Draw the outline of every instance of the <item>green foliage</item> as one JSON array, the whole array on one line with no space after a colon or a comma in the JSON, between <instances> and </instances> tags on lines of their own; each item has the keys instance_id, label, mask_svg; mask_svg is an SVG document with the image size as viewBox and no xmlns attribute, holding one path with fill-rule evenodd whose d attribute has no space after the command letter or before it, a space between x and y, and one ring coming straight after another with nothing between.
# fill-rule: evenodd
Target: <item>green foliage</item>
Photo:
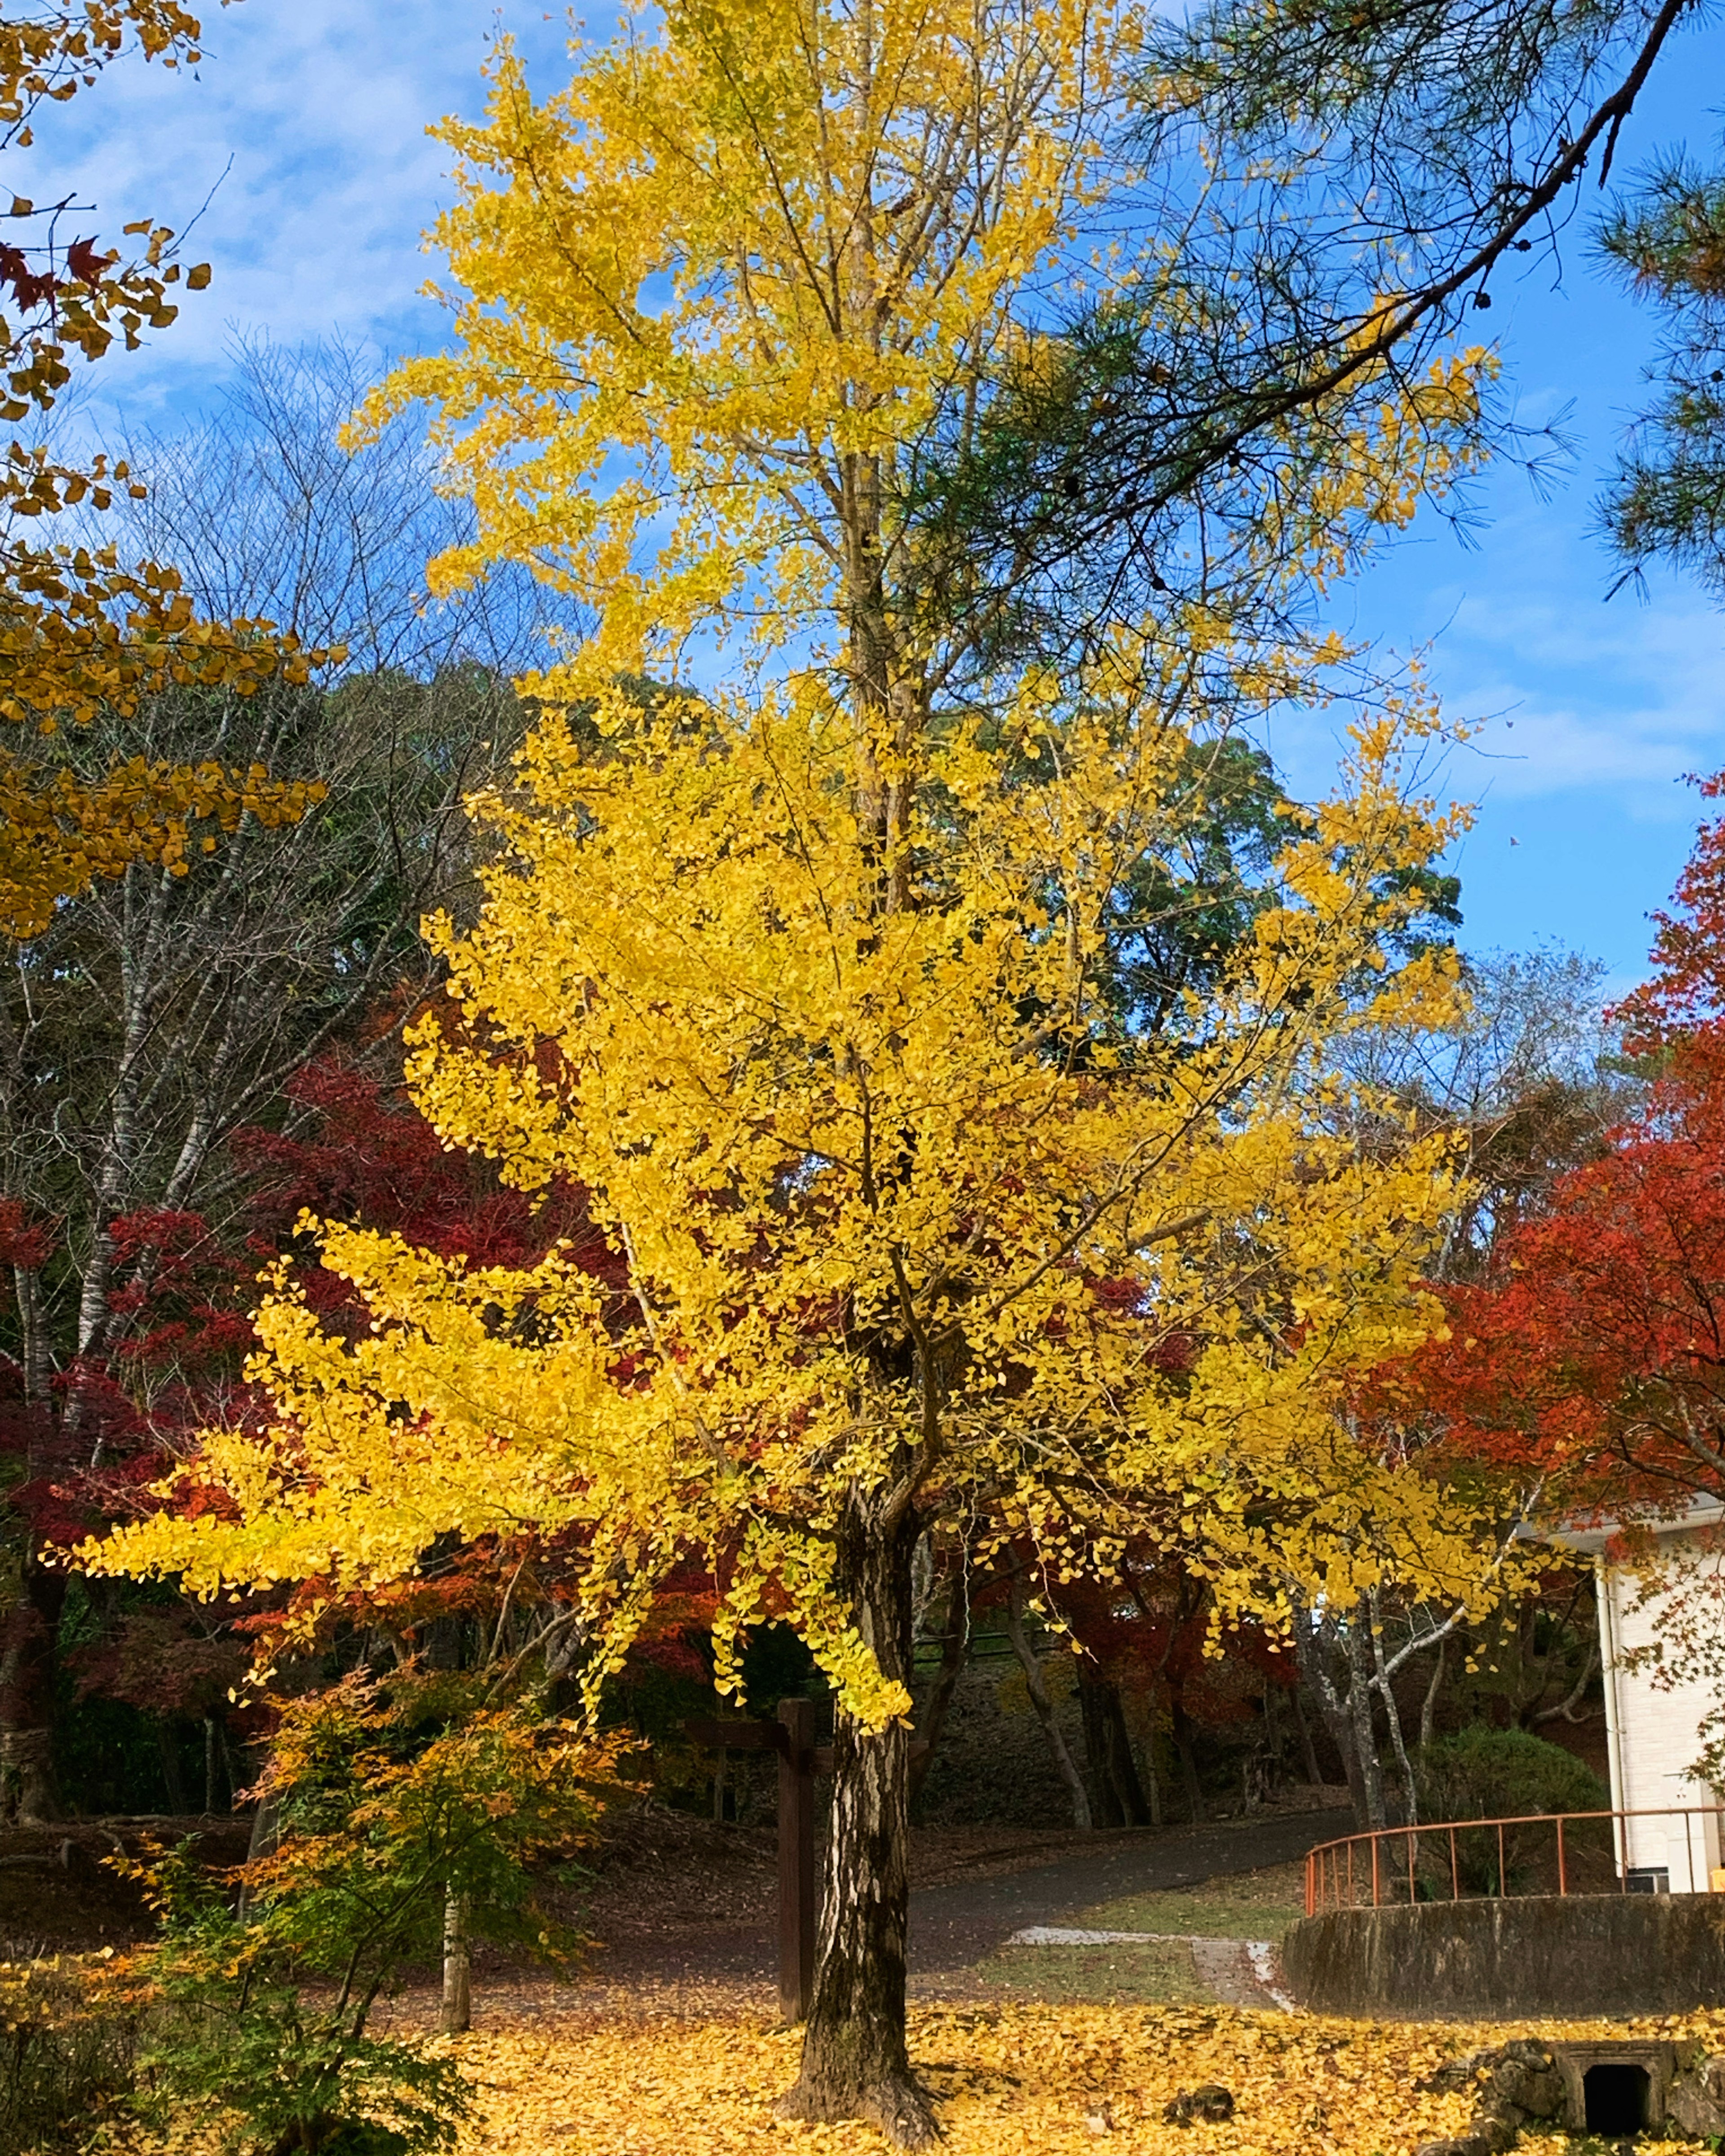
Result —
<instances>
[{"instance_id":1,"label":"green foliage","mask_svg":"<svg viewBox=\"0 0 1725 2156\"><path fill-rule=\"evenodd\" d=\"M1640 418L1601 506L1607 532L1633 573L1661 557L1692 572L1717 594L1725 591L1725 174L1680 156L1645 174L1630 199L1616 206L1599 234L1600 251L1631 290L1658 308L1666 328L1660 354L1650 373L1659 392Z\"/></svg>"},{"instance_id":2,"label":"green foliage","mask_svg":"<svg viewBox=\"0 0 1725 2156\"><path fill-rule=\"evenodd\" d=\"M416 2044L369 2035L358 2013L336 2010L299 1988L294 1957L281 1952L270 1925L244 1921L213 1901L194 1912L180 1907L151 1961L162 2006L140 2051L140 2086L133 2102L146 2123L161 2128L191 2110L220 2119L225 2146L238 2150L344 2152L342 2156L404 2156L449 2146L470 2102L471 2090L453 2061L429 2054Z\"/></svg>"},{"instance_id":3,"label":"green foliage","mask_svg":"<svg viewBox=\"0 0 1725 2156\"><path fill-rule=\"evenodd\" d=\"M1470 1728L1437 1739L1421 1751L1414 1770L1421 1815L1434 1820L1463 1820L1607 1810L1609 1796L1591 1770L1573 1753L1519 1729Z\"/></svg>"},{"instance_id":4,"label":"green foliage","mask_svg":"<svg viewBox=\"0 0 1725 2156\"><path fill-rule=\"evenodd\" d=\"M1421 1818L1432 1823L1531 1818L1535 1824L1420 1837L1416 1846L1423 1891L1441 1899L1457 1891L1471 1894L1558 1891L1556 1835L1549 1826L1538 1823L1543 1815L1598 1812L1609 1807L1609 1795L1593 1773L1571 1753L1521 1730L1471 1727L1437 1740L1420 1752L1414 1767ZM1591 1880L1602 1886L1611 1881L1609 1822L1601 1820L1571 1828L1568 1838L1570 1891Z\"/></svg>"},{"instance_id":5,"label":"green foliage","mask_svg":"<svg viewBox=\"0 0 1725 2156\"><path fill-rule=\"evenodd\" d=\"M249 1867L249 1896L307 1967L334 1978L346 1972L358 1938L367 1960L422 1958L437 1948L446 1892L466 1897L476 1934L530 1948L567 1949L534 1910L530 1861L539 1854L590 1840L614 1756L526 1709L475 1707L470 1676L410 1670L395 1674L387 1689L361 1674L286 1709L264 1787L280 1807L282 1840L276 1851Z\"/></svg>"},{"instance_id":6,"label":"green foliage","mask_svg":"<svg viewBox=\"0 0 1725 2156\"><path fill-rule=\"evenodd\" d=\"M1173 788L1181 805L1173 846L1137 861L1112 897L1106 921L1106 979L1117 1029L1123 1039L1137 1029L1158 1034L1186 994L1213 988L1272 895L1271 863L1290 832L1283 788L1267 752L1245 740L1228 737L1219 743L1193 744L1180 760Z\"/></svg>"},{"instance_id":7,"label":"green foliage","mask_svg":"<svg viewBox=\"0 0 1725 2156\"><path fill-rule=\"evenodd\" d=\"M193 2111L211 2114L234 2149L349 2156L408 2156L447 2145L471 2097L454 2062L367 2030L373 2006L408 1965L436 1951L447 1897L465 1897L470 1932L555 1956L573 1945L533 1909L531 1860L589 1837L612 1755L521 1708L475 1708L460 1677L408 1670L387 1688L362 1676L285 1707L264 1794L280 1821L278 1846L239 1869L239 1912L193 1861L189 1844L141 1868L164 1921L161 1940L140 1964L161 2002L142 2050L139 2108L154 2121Z\"/></svg>"},{"instance_id":8,"label":"green foliage","mask_svg":"<svg viewBox=\"0 0 1725 2156\"><path fill-rule=\"evenodd\" d=\"M98 1958L87 1963L71 1960L31 1963L0 1967L0 2150L49 2150L84 2148L95 2119L124 2095L131 2082L140 2010L137 1997L111 1980L109 1965Z\"/></svg>"}]
</instances>

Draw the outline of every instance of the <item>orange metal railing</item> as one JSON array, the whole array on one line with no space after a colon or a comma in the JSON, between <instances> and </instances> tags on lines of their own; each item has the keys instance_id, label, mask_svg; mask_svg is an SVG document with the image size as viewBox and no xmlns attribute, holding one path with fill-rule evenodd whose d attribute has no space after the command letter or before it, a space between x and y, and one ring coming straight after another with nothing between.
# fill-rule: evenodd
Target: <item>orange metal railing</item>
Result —
<instances>
[{"instance_id":1,"label":"orange metal railing","mask_svg":"<svg viewBox=\"0 0 1725 2156\"><path fill-rule=\"evenodd\" d=\"M1306 1861L1305 1902L1307 1917L1332 1909L1470 1897L1642 1891L1707 1892L1713 1887L1715 1868L1725 1863L1725 1805L1548 1815L1394 1827L1350 1835L1312 1850ZM1658 1838L1630 1827L1629 1821L1683 1822L1673 1862L1674 1831ZM1645 1853L1662 1841L1663 1864L1631 1862L1632 1852Z\"/></svg>"}]
</instances>

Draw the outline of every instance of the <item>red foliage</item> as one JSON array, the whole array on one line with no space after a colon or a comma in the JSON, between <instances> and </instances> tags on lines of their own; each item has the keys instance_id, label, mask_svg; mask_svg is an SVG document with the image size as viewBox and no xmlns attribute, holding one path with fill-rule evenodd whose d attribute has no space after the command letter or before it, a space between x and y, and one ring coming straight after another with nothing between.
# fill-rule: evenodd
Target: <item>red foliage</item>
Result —
<instances>
[{"instance_id":1,"label":"red foliage","mask_svg":"<svg viewBox=\"0 0 1725 2156\"><path fill-rule=\"evenodd\" d=\"M233 1154L250 1188L237 1234L219 1237L200 1214L154 1209L113 1221L116 1345L56 1373L47 1401L25 1402L22 1369L0 1370L0 1451L14 1454L23 1467L5 1497L27 1519L32 1543L69 1547L107 1520L163 1502L145 1493L212 1423L239 1424L264 1407L243 1379L260 1261L288 1253L315 1307L339 1318L348 1293L295 1236L302 1212L395 1230L446 1257L464 1256L482 1265L530 1265L560 1241L595 1273L619 1281L622 1270L590 1221L581 1193L562 1185L536 1199L501 1186L488 1163L444 1147L403 1091L337 1058L311 1066L290 1084L289 1130L245 1129L233 1139ZM516 1557L485 1545L460 1554L400 1617L409 1632L424 1618L457 1614L495 1599L497 1564ZM147 1704L150 1653L124 1631L85 1660L82 1680ZM193 1670L228 1666L233 1650L198 1625L161 1662L162 1681L176 1697L198 1690ZM35 1269L52 1257L55 1235L13 1203L0 1203L0 1264ZM227 1503L198 1482L193 1461L169 1502L191 1516ZM556 1551L545 1548L535 1558L556 1573Z\"/></svg>"},{"instance_id":2,"label":"red foliage","mask_svg":"<svg viewBox=\"0 0 1725 2156\"><path fill-rule=\"evenodd\" d=\"M387 1089L375 1076L337 1057L311 1065L290 1082L288 1097L300 1115L286 1134L253 1127L237 1133L233 1149L252 1183L250 1242L260 1254L271 1255L286 1241L300 1212L396 1232L442 1256L465 1256L477 1265L516 1266L533 1264L559 1240L572 1243L580 1264L620 1281L621 1267L591 1224L583 1194L564 1183L536 1197L502 1186L490 1165L477 1156L446 1147L399 1086Z\"/></svg>"},{"instance_id":3,"label":"red foliage","mask_svg":"<svg viewBox=\"0 0 1725 2156\"><path fill-rule=\"evenodd\" d=\"M74 1358L53 1374L45 1400L24 1398L24 1373L16 1365L0 1370L0 1451L24 1463L23 1474L6 1490L7 1503L26 1519L33 1543L69 1547L114 1514L136 1509L139 1489L160 1474L164 1459L208 1420L245 1411L241 1364L254 1338L247 1311L254 1294L254 1262L235 1260L196 1214L146 1209L110 1222L119 1286L110 1297L110 1309L123 1323L110 1351ZM11 1240L13 1251L40 1265L53 1254L46 1230L18 1227Z\"/></svg>"},{"instance_id":4,"label":"red foliage","mask_svg":"<svg viewBox=\"0 0 1725 2156\"><path fill-rule=\"evenodd\" d=\"M504 1186L484 1158L444 1146L398 1084L388 1085L354 1062L332 1056L301 1071L287 1088L290 1117L286 1131L250 1128L237 1133L231 1147L251 1190L244 1229L249 1268L285 1252L310 1304L326 1322L364 1322L347 1285L321 1267L297 1224L303 1214L397 1233L419 1247L479 1265L531 1266L559 1244L590 1274L620 1287L624 1265L592 1223L583 1193L565 1183L531 1195ZM444 1553L414 1579L361 1603L351 1598L332 1605L323 1599L328 1583L316 1582L239 1622L266 1656L286 1618L316 1604L322 1627L380 1622L412 1643L444 1619L494 1616L506 1589L512 1607L557 1603L569 1568L561 1537L525 1537L506 1545L491 1537ZM685 1626L711 1614L711 1591L702 1604L685 1594L650 1626L637 1652L670 1667L703 1666L682 1635ZM187 1513L218 1501L196 1481L195 1462L172 1502Z\"/></svg>"},{"instance_id":5,"label":"red foliage","mask_svg":"<svg viewBox=\"0 0 1725 2156\"><path fill-rule=\"evenodd\" d=\"M1117 1582L1081 1578L1060 1584L1052 1591L1053 1604L1087 1656L1089 1668L1128 1695L1163 1692L1194 1719L1214 1725L1251 1719L1256 1702L1268 1686L1291 1686L1298 1679L1293 1661L1261 1628L1252 1625L1229 1630L1223 1656L1205 1651L1211 1642L1209 1600L1171 1563L1157 1569L1128 1562Z\"/></svg>"},{"instance_id":6,"label":"red foliage","mask_svg":"<svg viewBox=\"0 0 1725 2156\"><path fill-rule=\"evenodd\" d=\"M1491 1275L1481 1286L1445 1289L1451 1336L1427 1348L1398 1374L1404 1400L1434 1419L1451 1448L1488 1465L1557 1476L1568 1502L1614 1506L1631 1499L1676 1501L1689 1491L1725 1492L1725 1042L1707 1030L1677 1050L1671 1075L1654 1086L1641 1114L1609 1133L1604 1156L1559 1179L1546 1214L1518 1223L1501 1238Z\"/></svg>"},{"instance_id":7,"label":"red foliage","mask_svg":"<svg viewBox=\"0 0 1725 2156\"><path fill-rule=\"evenodd\" d=\"M28 1271L40 1268L52 1254L57 1240L53 1229L44 1224L29 1222L25 1207L17 1199L0 1199L0 1265Z\"/></svg>"},{"instance_id":8,"label":"red foliage","mask_svg":"<svg viewBox=\"0 0 1725 2156\"><path fill-rule=\"evenodd\" d=\"M28 311L52 297L57 289L57 282L50 271L33 272L23 251L12 244L0 244L0 283L11 285L18 307Z\"/></svg>"},{"instance_id":9,"label":"red foliage","mask_svg":"<svg viewBox=\"0 0 1725 2156\"><path fill-rule=\"evenodd\" d=\"M182 1601L134 1609L98 1644L74 1650L68 1658L81 1696L96 1692L126 1702L150 1713L198 1717L223 1709L244 1673L247 1651L224 1622L231 1611L198 1608Z\"/></svg>"},{"instance_id":10,"label":"red foliage","mask_svg":"<svg viewBox=\"0 0 1725 2156\"><path fill-rule=\"evenodd\" d=\"M1629 1045L1639 1053L1725 1024L1725 815L1703 824L1675 888L1675 911L1652 915L1657 930L1651 954L1655 969L1651 978L1617 1006L1614 1014L1625 1024ZM1692 781L1705 800L1725 799L1725 771Z\"/></svg>"},{"instance_id":11,"label":"red foliage","mask_svg":"<svg viewBox=\"0 0 1725 2156\"><path fill-rule=\"evenodd\" d=\"M1478 1286L1445 1288L1451 1333L1385 1378L1391 1406L1426 1419L1451 1453L1526 1479L1528 1470L1557 1479L1553 1497L1576 1507L1681 1502L1691 1493L1725 1494L1725 815L1703 824L1676 887L1673 911L1656 913L1652 977L1615 1009L1632 1052L1658 1059L1659 1071L1638 1114L1607 1134L1603 1157L1558 1178L1544 1209L1500 1232L1488 1277ZM1725 772L1695 783L1707 800L1725 799Z\"/></svg>"},{"instance_id":12,"label":"red foliage","mask_svg":"<svg viewBox=\"0 0 1725 2156\"><path fill-rule=\"evenodd\" d=\"M93 237L75 239L66 250L67 264L74 280L90 286L99 285L106 269L118 259L116 254L97 252Z\"/></svg>"}]
</instances>

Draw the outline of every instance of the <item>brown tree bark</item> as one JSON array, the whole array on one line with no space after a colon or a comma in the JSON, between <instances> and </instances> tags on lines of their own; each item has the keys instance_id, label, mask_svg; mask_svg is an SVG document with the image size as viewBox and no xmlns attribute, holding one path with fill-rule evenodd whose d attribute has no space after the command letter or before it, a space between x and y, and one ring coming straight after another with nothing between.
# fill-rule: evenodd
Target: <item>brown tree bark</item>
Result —
<instances>
[{"instance_id":1,"label":"brown tree bark","mask_svg":"<svg viewBox=\"0 0 1725 2156\"><path fill-rule=\"evenodd\" d=\"M1081 1676L1078 1681L1091 1786L1092 1823L1101 1828L1134 1827L1149 1824L1149 1810L1132 1751L1118 1685L1105 1678Z\"/></svg>"},{"instance_id":2,"label":"brown tree bark","mask_svg":"<svg viewBox=\"0 0 1725 2156\"><path fill-rule=\"evenodd\" d=\"M971 1636L968 1566L961 1556L949 1590L942 1643L942 1657L937 1676L916 1717L916 1736L927 1746L911 1763L910 1794L912 1803L920 1793L935 1758L948 1710L968 1660Z\"/></svg>"},{"instance_id":3,"label":"brown tree bark","mask_svg":"<svg viewBox=\"0 0 1725 2156\"><path fill-rule=\"evenodd\" d=\"M1294 1712L1303 1764L1309 1784L1314 1788L1322 1787L1324 1779L1303 1702L1301 1685L1296 1684L1292 1695Z\"/></svg>"},{"instance_id":4,"label":"brown tree bark","mask_svg":"<svg viewBox=\"0 0 1725 2156\"><path fill-rule=\"evenodd\" d=\"M0 1784L5 1811L23 1824L45 1822L60 1815L53 1752L59 1635L69 1579L64 1568L44 1565L33 1547L24 1553L18 1595L8 1615L0 1655Z\"/></svg>"},{"instance_id":5,"label":"brown tree bark","mask_svg":"<svg viewBox=\"0 0 1725 2156\"><path fill-rule=\"evenodd\" d=\"M34 1524L28 1524L18 1593L0 1635L0 1811L25 1824L54 1820L60 1812L54 1754L59 1634L69 1582L64 1568L45 1564ZM17 1268L13 1273L23 1333L23 1374L27 1418L25 1484L38 1484L51 1476L55 1466L56 1418L49 1392L49 1365L40 1300L40 1276L35 1270Z\"/></svg>"},{"instance_id":6,"label":"brown tree bark","mask_svg":"<svg viewBox=\"0 0 1725 2156\"><path fill-rule=\"evenodd\" d=\"M0 1814L27 1824L56 1819L60 1811L54 1758L54 1723L57 1702L58 1643L69 1579L63 1568L45 1566L34 1526L26 1523L18 1594L0 1630ZM21 1265L13 1268L13 1282L22 1336L19 1368L27 1418L24 1481L29 1486L52 1476L56 1464L56 1417L50 1390L52 1367L39 1269Z\"/></svg>"},{"instance_id":7,"label":"brown tree bark","mask_svg":"<svg viewBox=\"0 0 1725 2156\"><path fill-rule=\"evenodd\" d=\"M1191 1823L1200 1824L1208 1819L1193 1739L1193 1725L1176 1688L1171 1688L1170 1707L1171 1734L1181 1773L1183 1788Z\"/></svg>"},{"instance_id":8,"label":"brown tree bark","mask_svg":"<svg viewBox=\"0 0 1725 2156\"><path fill-rule=\"evenodd\" d=\"M873 2122L898 2148L921 2148L939 2137L932 2106L910 2067L905 2031L910 1727L901 1722L872 1733L842 1712L835 1718L829 1848L815 1981L798 2082L781 2102L784 2116L820 2123L860 2117ZM896 1519L882 1516L878 1499L852 1496L838 1530L836 1580L884 1676L908 1684L911 1671L912 1560L919 1526L907 1507Z\"/></svg>"},{"instance_id":9,"label":"brown tree bark","mask_svg":"<svg viewBox=\"0 0 1725 2156\"><path fill-rule=\"evenodd\" d=\"M1024 1672L1029 1700L1047 1739L1060 1778L1067 1790L1075 1828L1089 1831L1093 1825L1088 1791L1060 1726L1057 1712L1044 1681L1040 1665L1024 1623L1025 1603L1021 1577L1014 1578L1007 1609L1008 1636Z\"/></svg>"}]
</instances>

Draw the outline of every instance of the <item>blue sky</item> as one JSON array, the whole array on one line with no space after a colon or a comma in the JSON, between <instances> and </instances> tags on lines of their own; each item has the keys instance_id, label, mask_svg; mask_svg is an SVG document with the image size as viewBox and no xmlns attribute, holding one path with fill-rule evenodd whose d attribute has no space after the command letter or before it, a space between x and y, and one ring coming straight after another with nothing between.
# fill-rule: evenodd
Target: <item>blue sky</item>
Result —
<instances>
[{"instance_id":1,"label":"blue sky","mask_svg":"<svg viewBox=\"0 0 1725 2156\"><path fill-rule=\"evenodd\" d=\"M1621 983L1643 970L1649 934L1645 915L1665 900L1692 839L1699 807L1682 774L1725 766L1725 618L1697 587L1671 574L1651 577L1645 602L1630 588L1606 598L1618 571L1591 529L1599 483L1645 390L1640 372L1655 347L1656 321L1593 267L1584 234L1602 198L1591 182L1558 280L1548 265L1512 289L1497 280L1491 321L1522 422L1535 428L1561 421L1576 449L1543 501L1523 473L1505 467L1489 475L1476 497L1486 520L1467 544L1433 516L1366 578L1347 608L1350 624L1404 650L1429 644L1430 670L1451 713L1486 724L1478 741L1450 761L1452 790L1480 803L1478 821L1460 855L1466 944L1517 949L1554 941L1599 956ZM1687 37L1625 131L1614 177L1630 174L1656 150L1681 141L1711 148L1720 134L1725 36L1715 28Z\"/></svg>"},{"instance_id":2,"label":"blue sky","mask_svg":"<svg viewBox=\"0 0 1725 2156\"><path fill-rule=\"evenodd\" d=\"M1461 854L1467 944L1515 948L1553 941L1596 953L1620 982L1634 978L1645 954L1647 911L1663 900L1691 840L1697 809L1681 774L1725 764L1725 618L1679 579L1656 578L1645 604L1627 591L1606 603L1612 567L1589 531L1597 479L1636 399L1654 325L1596 275L1572 235L1560 289L1541 270L1517 291L1499 286L1491 320L1523 419L1536 426L1563 415L1578 445L1574 467L1542 501L1514 470L1491 475L1476 497L1486 520L1468 546L1431 517L1342 603L1344 624L1404 650L1430 644L1430 667L1450 709L1486 729L1449 767L1452 790L1481 802L1479 824ZM564 18L472 0L247 0L211 14L198 80L127 65L42 128L39 148L10 161L12 188L45 201L74 184L99 212L79 224L105 236L146 212L182 228L215 187L192 252L213 262L214 285L149 352L107 363L98 379L130 423L160 421L207 397L219 381L232 332L263 331L289 341L339 331L391 353L438 341L443 317L416 292L431 269L418 238L444 194L443 150L424 135L426 122L449 110L476 111L484 45L501 18L547 83L562 63ZM1620 172L1677 137L1714 135L1725 32L1692 33L1620 146ZM1317 782L1327 742L1309 732L1280 742L1302 783Z\"/></svg>"}]
</instances>

